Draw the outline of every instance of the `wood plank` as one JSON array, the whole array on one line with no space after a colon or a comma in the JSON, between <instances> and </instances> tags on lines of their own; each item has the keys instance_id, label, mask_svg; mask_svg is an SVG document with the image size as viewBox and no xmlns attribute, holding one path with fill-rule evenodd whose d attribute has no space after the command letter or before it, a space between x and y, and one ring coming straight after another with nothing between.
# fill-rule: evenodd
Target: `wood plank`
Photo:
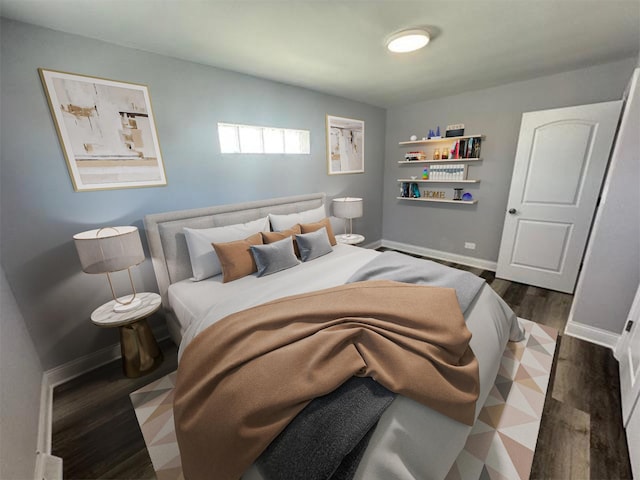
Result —
<instances>
[{"instance_id":1,"label":"wood plank","mask_svg":"<svg viewBox=\"0 0 640 480\"><path fill-rule=\"evenodd\" d=\"M590 428L589 417L587 413L551 398L545 405L543 412L544 421L541 425L535 452L530 479L573 479L580 480L589 478L590 466Z\"/></svg>"}]
</instances>

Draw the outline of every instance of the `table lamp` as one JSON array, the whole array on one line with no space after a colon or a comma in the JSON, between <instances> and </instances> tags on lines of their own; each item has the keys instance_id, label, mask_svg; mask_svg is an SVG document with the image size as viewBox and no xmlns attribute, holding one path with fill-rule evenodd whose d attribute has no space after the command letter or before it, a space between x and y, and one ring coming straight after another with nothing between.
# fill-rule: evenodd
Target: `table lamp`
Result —
<instances>
[{"instance_id":1,"label":"table lamp","mask_svg":"<svg viewBox=\"0 0 640 480\"><path fill-rule=\"evenodd\" d=\"M352 226L352 218L359 218L363 216L363 198L347 197L344 198L337 198L333 199L333 212L336 217L345 219L345 234L336 236L348 242L353 237ZM347 221L349 219L349 234L346 233Z\"/></svg>"},{"instance_id":2,"label":"table lamp","mask_svg":"<svg viewBox=\"0 0 640 480\"><path fill-rule=\"evenodd\" d=\"M136 298L136 291L131 274L130 267L142 263L145 258L138 230L135 226L120 226L118 227L108 227L82 232L73 236L74 241L82 266L83 271L90 274L106 273L113 298L115 302L113 309L116 312L125 312L137 308L142 302ZM128 271L133 294L118 298L115 293L111 279L110 274L124 269Z\"/></svg>"}]
</instances>

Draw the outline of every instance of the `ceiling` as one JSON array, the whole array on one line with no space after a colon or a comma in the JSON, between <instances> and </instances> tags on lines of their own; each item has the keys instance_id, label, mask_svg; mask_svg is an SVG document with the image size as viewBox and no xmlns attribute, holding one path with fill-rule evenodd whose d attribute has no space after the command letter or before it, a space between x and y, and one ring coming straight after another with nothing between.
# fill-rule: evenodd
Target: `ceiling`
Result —
<instances>
[{"instance_id":1,"label":"ceiling","mask_svg":"<svg viewBox=\"0 0 640 480\"><path fill-rule=\"evenodd\" d=\"M0 0L0 14L5 17L138 49L232 70L352 99L383 107L395 106L578 68L638 55L640 47L640 0L459 0L437 1L363 0L349 1L307 0L272 1L268 0ZM391 54L384 46L384 39L396 31L411 27L425 27L432 32L432 41L425 49L409 54Z\"/></svg>"}]
</instances>

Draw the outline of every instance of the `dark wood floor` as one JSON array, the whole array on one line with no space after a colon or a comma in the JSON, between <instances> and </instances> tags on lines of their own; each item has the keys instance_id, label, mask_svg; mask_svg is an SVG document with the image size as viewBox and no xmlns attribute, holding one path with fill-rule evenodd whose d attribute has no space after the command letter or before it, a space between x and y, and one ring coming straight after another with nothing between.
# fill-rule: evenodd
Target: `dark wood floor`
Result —
<instances>
[{"instance_id":1,"label":"dark wood floor","mask_svg":"<svg viewBox=\"0 0 640 480\"><path fill-rule=\"evenodd\" d=\"M531 479L632 479L625 434L622 427L618 365L610 350L567 336L560 336L534 458ZM156 478L128 396L133 391L174 370L177 365L177 348L168 340L160 343L166 358L161 368L137 380L123 377L120 362L114 362L68 382L54 389L52 454L64 458L64 479L139 479ZM445 262L440 263L469 271L485 279L519 316L557 328L562 335L573 299L570 295L498 279L492 272Z\"/></svg>"}]
</instances>

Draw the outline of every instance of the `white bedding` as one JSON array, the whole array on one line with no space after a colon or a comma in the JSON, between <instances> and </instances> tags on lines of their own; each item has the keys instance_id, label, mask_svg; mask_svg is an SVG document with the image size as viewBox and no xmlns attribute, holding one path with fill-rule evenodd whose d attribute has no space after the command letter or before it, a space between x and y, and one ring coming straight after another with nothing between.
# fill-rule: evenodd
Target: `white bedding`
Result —
<instances>
[{"instance_id":1,"label":"white bedding","mask_svg":"<svg viewBox=\"0 0 640 480\"><path fill-rule=\"evenodd\" d=\"M339 243L331 254L266 277L258 278L254 275L223 285L219 276L198 283L187 280L171 285L169 292L172 308L185 327L180 353L199 332L231 313L281 297L344 284L355 271L380 253ZM396 480L443 479L464 445L471 428L405 397L398 396L382 416L354 478L362 480L392 479ZM464 315L472 335L471 346L478 360L480 372L480 393L476 408L477 416L495 380L505 346L510 336L516 340L521 333L514 313L486 283ZM242 477L246 480L264 480L253 465Z\"/></svg>"},{"instance_id":2,"label":"white bedding","mask_svg":"<svg viewBox=\"0 0 640 480\"><path fill-rule=\"evenodd\" d=\"M263 277L258 278L255 274L224 284L220 275L198 282L187 279L171 285L168 292L171 306L179 321L183 335L179 356L191 340L200 332L210 325L232 313L264 303L281 297L303 293L344 284L355 271L381 253L371 250L338 243L331 253L308 262L302 263L292 268Z\"/></svg>"}]
</instances>

